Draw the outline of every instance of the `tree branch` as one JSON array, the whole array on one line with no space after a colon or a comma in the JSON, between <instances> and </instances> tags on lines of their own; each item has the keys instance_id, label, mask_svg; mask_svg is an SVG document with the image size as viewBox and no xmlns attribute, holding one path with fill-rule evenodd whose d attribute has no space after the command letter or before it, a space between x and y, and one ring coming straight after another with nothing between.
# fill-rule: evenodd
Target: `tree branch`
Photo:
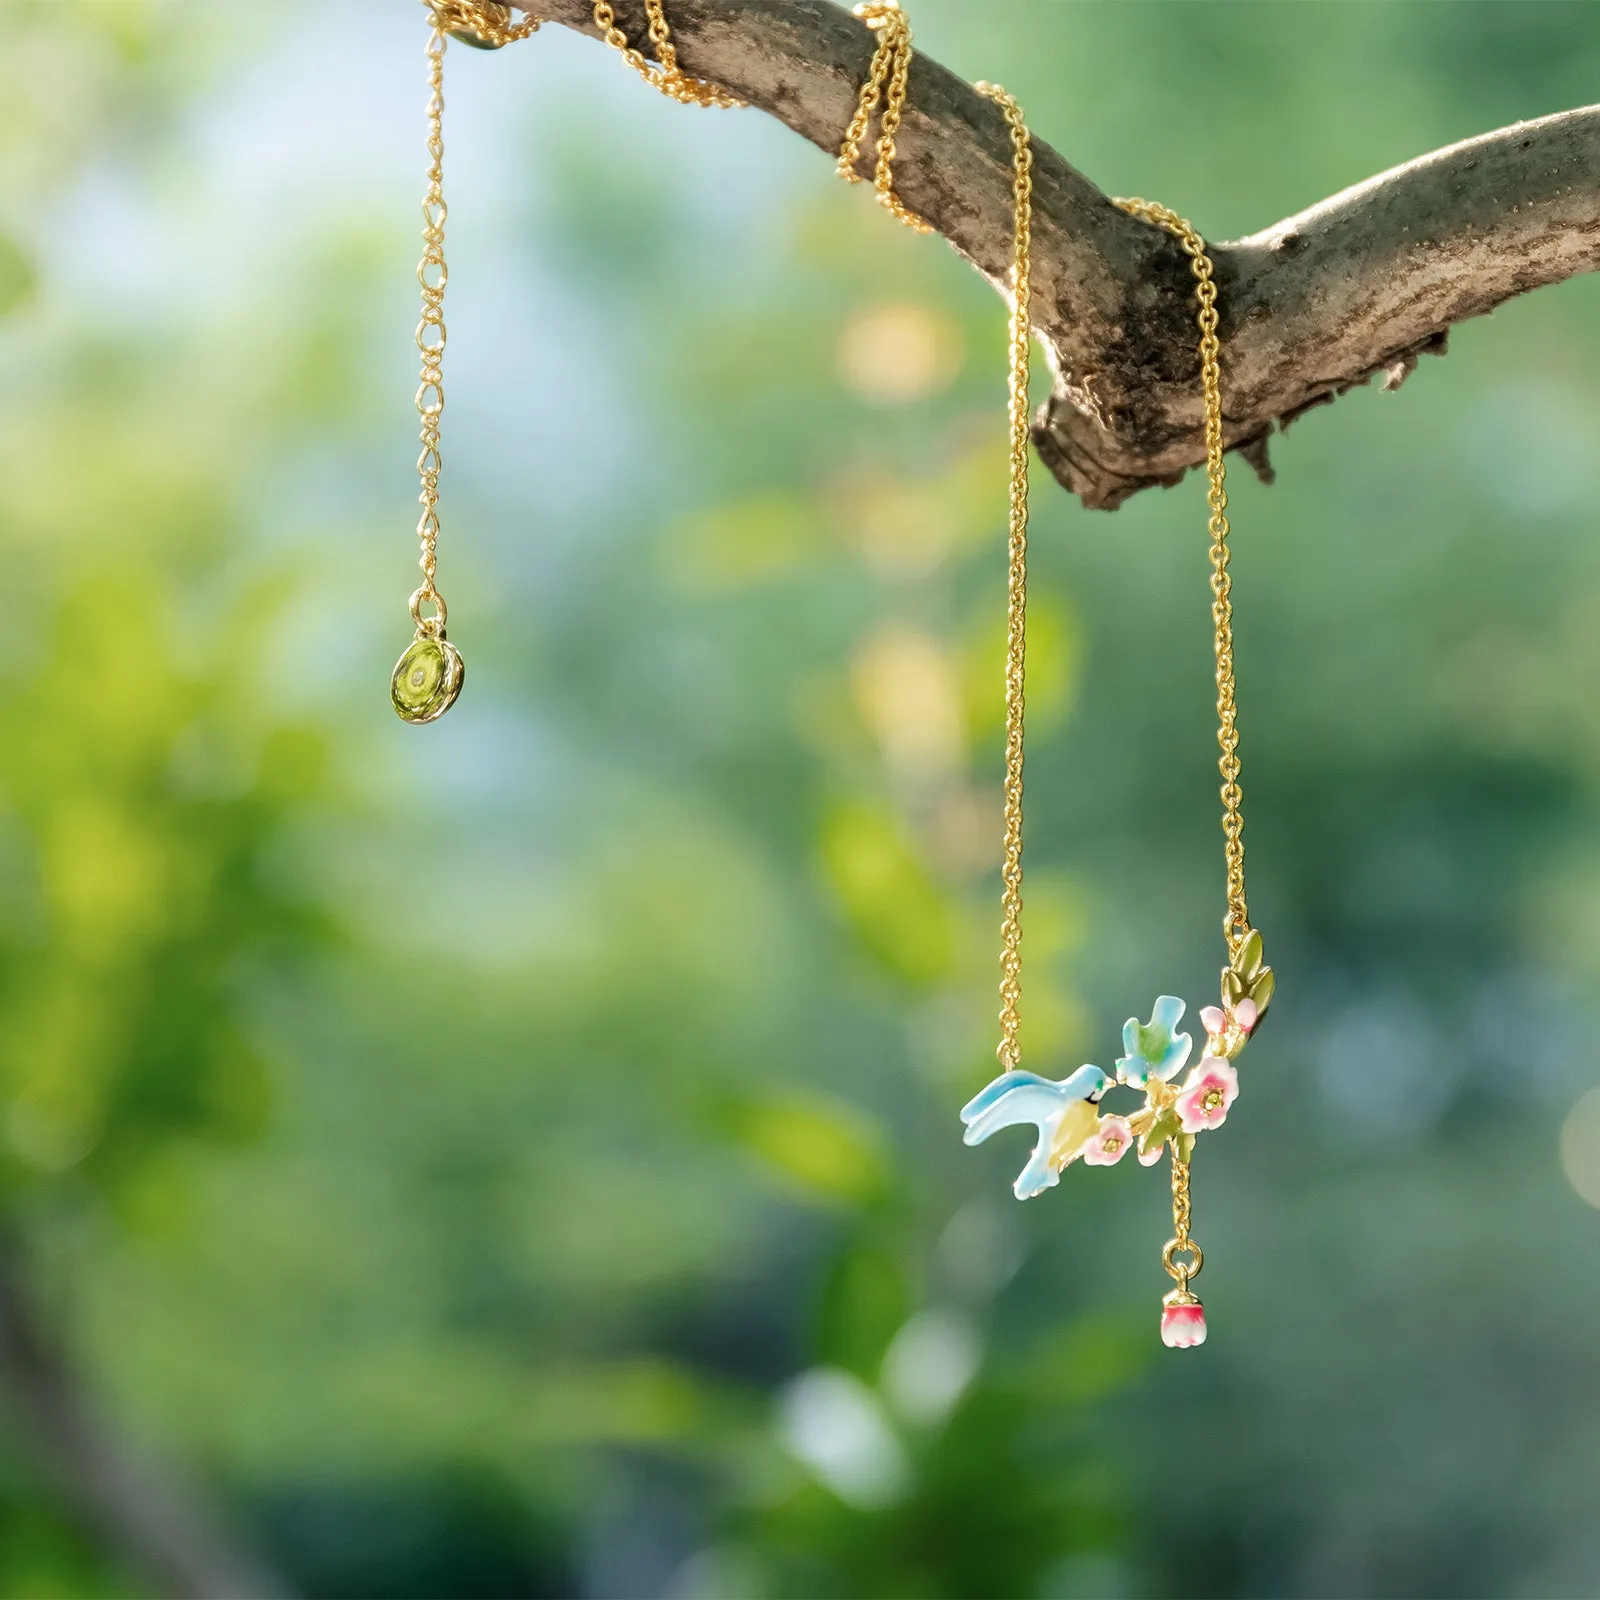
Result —
<instances>
[{"instance_id":1,"label":"tree branch","mask_svg":"<svg viewBox=\"0 0 1600 1600\"><path fill-rule=\"evenodd\" d=\"M1434 152L1355 186L1259 234L1211 247L1219 286L1227 441L1268 478L1266 437L1301 414L1380 374L1395 388L1423 353L1443 353L1449 328L1525 291L1600 267L1600 106L1522 123ZM1173 483L1204 457L1188 260L1172 237L1125 214L1051 148L1035 137L1034 322L1054 372L1054 391L1034 421L1035 448L1059 481L1092 508L1112 508L1143 487ZM670 0L670 18L684 69L719 82L830 153L836 151L870 62L876 37L831 0ZM925 56L914 57L896 164L896 191L992 282L1004 285L1010 253L1010 147L999 108ZM551 20L594 34L591 0L536 0L536 9ZM646 39L642 0L617 0L617 19L636 43Z\"/></svg>"}]
</instances>

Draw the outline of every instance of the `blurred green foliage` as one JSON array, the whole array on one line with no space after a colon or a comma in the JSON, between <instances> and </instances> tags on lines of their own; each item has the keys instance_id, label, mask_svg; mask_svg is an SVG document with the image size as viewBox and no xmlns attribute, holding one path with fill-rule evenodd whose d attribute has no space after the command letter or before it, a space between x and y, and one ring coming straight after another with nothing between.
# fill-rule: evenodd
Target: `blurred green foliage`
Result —
<instances>
[{"instance_id":1,"label":"blurred green foliage","mask_svg":"<svg viewBox=\"0 0 1600 1600\"><path fill-rule=\"evenodd\" d=\"M659 104L594 46L551 30L511 54L450 56L451 323L442 578L471 680L449 720L419 733L394 723L384 679L407 634L413 218L420 156L421 17L358 8L7 3L15 98L0 125L0 521L13 678L0 712L0 1171L6 1218L75 1380L138 1446L182 1467L242 1545L306 1594L678 1596L1567 1595L1597 1590L1593 1213L1561 1173L1558 1129L1597 1071L1588 1038L1600 968L1600 618L1595 284L1577 280L1466 328L1397 395L1354 394L1278 441L1279 485L1233 484L1252 903L1282 984L1237 1113L1195 1174L1212 1344L1174 1360L1155 1343L1164 1185L1134 1169L1076 1175L1026 1209L1007 1195L1015 1150L963 1151L953 1113L992 1063L1004 498L1002 308L938 242L909 238L778 127ZM1038 132L1109 190L1159 196L1217 235L1244 232L1435 144L1585 100L1600 77L1600 12L1576 3L918 5L918 43L961 73L1004 80ZM1026 1048L1045 1070L1113 1054L1119 1025L1160 990L1211 998L1220 910L1202 516L1197 484L1093 517L1038 485L1030 709ZM151 1577L61 1486L22 1429L0 1453L0 1591L21 1596L149 1592Z\"/></svg>"}]
</instances>

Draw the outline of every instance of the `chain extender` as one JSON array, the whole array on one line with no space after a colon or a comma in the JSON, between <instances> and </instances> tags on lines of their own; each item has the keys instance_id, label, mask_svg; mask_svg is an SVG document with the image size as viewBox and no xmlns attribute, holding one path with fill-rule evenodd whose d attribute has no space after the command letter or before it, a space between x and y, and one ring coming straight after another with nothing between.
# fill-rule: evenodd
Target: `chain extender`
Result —
<instances>
[{"instance_id":1,"label":"chain extender","mask_svg":"<svg viewBox=\"0 0 1600 1600\"><path fill-rule=\"evenodd\" d=\"M422 508L416 529L422 582L408 602L416 634L391 675L391 696L396 712L409 723L428 723L443 715L459 695L466 672L460 654L446 638L448 608L438 586L439 484L442 468L441 431L445 400L442 372L447 335L443 304L449 275L444 246L448 210L443 191L443 62L451 37L478 48L498 49L533 35L542 21L527 11L517 20L510 5L491 0L424 0L431 23L426 49L428 96L426 107L428 164L423 202L423 252L416 272L421 291L421 315L414 339L420 356L419 385L414 399L419 420L418 499ZM650 62L617 25L613 6L606 0L594 0L594 20L603 37L651 86L679 103L730 108L743 103L718 86L690 76L680 66L661 0L645 0L649 37L658 61Z\"/></svg>"}]
</instances>

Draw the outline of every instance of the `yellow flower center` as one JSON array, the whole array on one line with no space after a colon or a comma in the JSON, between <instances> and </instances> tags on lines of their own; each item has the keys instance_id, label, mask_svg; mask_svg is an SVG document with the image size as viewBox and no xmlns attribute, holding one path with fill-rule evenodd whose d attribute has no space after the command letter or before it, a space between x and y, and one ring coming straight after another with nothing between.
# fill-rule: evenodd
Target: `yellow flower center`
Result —
<instances>
[{"instance_id":1,"label":"yellow flower center","mask_svg":"<svg viewBox=\"0 0 1600 1600\"><path fill-rule=\"evenodd\" d=\"M1213 1086L1205 1095L1202 1102L1203 1108L1208 1112L1213 1112L1223 1107L1225 1098L1222 1088Z\"/></svg>"},{"instance_id":2,"label":"yellow flower center","mask_svg":"<svg viewBox=\"0 0 1600 1600\"><path fill-rule=\"evenodd\" d=\"M1107 1154L1114 1155L1123 1148L1123 1141L1114 1135L1103 1140L1103 1149Z\"/></svg>"}]
</instances>

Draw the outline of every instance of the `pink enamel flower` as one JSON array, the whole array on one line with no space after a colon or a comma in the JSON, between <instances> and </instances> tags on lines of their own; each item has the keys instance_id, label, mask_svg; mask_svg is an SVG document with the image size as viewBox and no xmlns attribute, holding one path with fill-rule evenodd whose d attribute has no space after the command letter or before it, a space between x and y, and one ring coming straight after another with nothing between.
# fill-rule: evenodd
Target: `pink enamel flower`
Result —
<instances>
[{"instance_id":1,"label":"pink enamel flower","mask_svg":"<svg viewBox=\"0 0 1600 1600\"><path fill-rule=\"evenodd\" d=\"M1205 1341L1207 1332L1203 1306L1198 1298L1181 1290L1164 1299L1161 1323L1161 1339L1168 1348L1186 1348L1202 1345Z\"/></svg>"},{"instance_id":2,"label":"pink enamel flower","mask_svg":"<svg viewBox=\"0 0 1600 1600\"><path fill-rule=\"evenodd\" d=\"M1222 1057L1206 1056L1192 1069L1174 1105L1184 1132L1193 1134L1220 1126L1225 1120L1228 1110L1238 1093L1238 1079L1234 1068Z\"/></svg>"},{"instance_id":3,"label":"pink enamel flower","mask_svg":"<svg viewBox=\"0 0 1600 1600\"><path fill-rule=\"evenodd\" d=\"M1109 1166L1118 1163L1136 1141L1126 1120L1116 1115L1100 1118L1094 1133L1082 1148L1081 1158L1086 1165Z\"/></svg>"}]
</instances>

